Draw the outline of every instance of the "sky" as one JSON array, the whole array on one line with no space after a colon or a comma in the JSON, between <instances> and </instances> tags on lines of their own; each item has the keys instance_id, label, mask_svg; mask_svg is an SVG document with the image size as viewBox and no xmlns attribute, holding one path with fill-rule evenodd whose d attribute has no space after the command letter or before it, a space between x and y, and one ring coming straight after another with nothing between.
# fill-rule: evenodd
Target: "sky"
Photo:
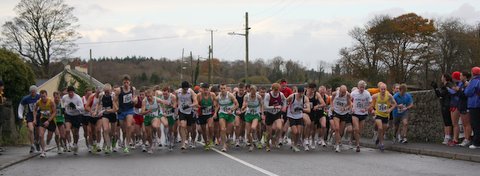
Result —
<instances>
[{"instance_id":1,"label":"sky","mask_svg":"<svg viewBox=\"0 0 480 176\"><path fill-rule=\"evenodd\" d=\"M208 58L208 47L211 41L210 34L206 29L214 29L213 51L214 57L223 60L245 60L245 37L240 35L228 35L229 32L244 33L245 11L249 13L249 26L251 27L249 39L249 57L251 61L258 58L271 59L277 56L297 61L308 68L316 68L320 61L333 63L340 58L339 51L342 47L351 46L353 41L347 33L355 27L361 27L374 17L380 15L389 15L393 17L412 12L427 18L434 19L457 18L468 24L480 24L480 3L476 0L178 0L172 1L156 0L64 0L69 5L75 7L74 15L79 19L79 26L78 31L83 37L76 41L79 50L71 56L88 60L90 48L94 58L107 57L143 56L158 58L164 57L172 59L181 58L183 48L188 55L191 50L193 57ZM14 7L20 0L0 0L0 21L1 25L15 16Z\"/></svg>"}]
</instances>

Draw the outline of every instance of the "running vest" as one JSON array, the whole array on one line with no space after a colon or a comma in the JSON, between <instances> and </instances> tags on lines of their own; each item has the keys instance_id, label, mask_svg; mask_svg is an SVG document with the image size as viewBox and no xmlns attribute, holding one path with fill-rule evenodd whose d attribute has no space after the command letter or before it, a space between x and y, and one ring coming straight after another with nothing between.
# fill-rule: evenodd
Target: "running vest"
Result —
<instances>
[{"instance_id":1,"label":"running vest","mask_svg":"<svg viewBox=\"0 0 480 176\"><path fill-rule=\"evenodd\" d=\"M148 98L145 98L145 111L151 110L151 112L147 114L145 114L146 118L147 116L154 117L158 117L161 113L159 105L157 101L157 98L155 97L153 97L153 104L148 101Z\"/></svg>"},{"instance_id":2,"label":"running vest","mask_svg":"<svg viewBox=\"0 0 480 176\"><path fill-rule=\"evenodd\" d=\"M166 105L162 104L160 105L163 109L163 115L167 116L165 117L170 117L174 116L174 112L175 110L173 106L172 105L172 97L170 93L168 96L169 97L165 99L164 95L158 96L161 100L167 101L170 105Z\"/></svg>"},{"instance_id":3,"label":"running vest","mask_svg":"<svg viewBox=\"0 0 480 176\"><path fill-rule=\"evenodd\" d=\"M226 113L230 110L233 110L234 106L234 102L230 99L229 95L231 94L227 93L224 98L222 96L221 92L218 96L218 101L220 108L219 113L221 113L228 114Z\"/></svg>"},{"instance_id":4,"label":"running vest","mask_svg":"<svg viewBox=\"0 0 480 176\"><path fill-rule=\"evenodd\" d=\"M64 118L63 111L64 111L62 106L60 102L57 104L56 105L56 113L55 122L59 122L63 123L65 121Z\"/></svg>"},{"instance_id":5,"label":"running vest","mask_svg":"<svg viewBox=\"0 0 480 176\"><path fill-rule=\"evenodd\" d=\"M316 91L313 92L313 96L311 99L309 96L309 102L310 100L309 105L310 103L310 108L313 112L315 105L316 107L319 103L319 99L318 101L316 97L316 94L317 96Z\"/></svg>"},{"instance_id":6,"label":"running vest","mask_svg":"<svg viewBox=\"0 0 480 176\"><path fill-rule=\"evenodd\" d=\"M213 100L210 95L210 94L207 95L209 96L205 98L203 94L203 92L201 96L200 107L201 105L199 115L209 115L213 114Z\"/></svg>"},{"instance_id":7,"label":"running vest","mask_svg":"<svg viewBox=\"0 0 480 176\"><path fill-rule=\"evenodd\" d=\"M375 113L378 117L379 116L386 118L389 118L390 114L387 112L388 110L391 106L390 102L390 98L386 92L382 98L381 93L378 93L376 102L375 107Z\"/></svg>"},{"instance_id":8,"label":"running vest","mask_svg":"<svg viewBox=\"0 0 480 176\"><path fill-rule=\"evenodd\" d=\"M180 89L177 94L177 99L179 100L178 104L178 108L181 113L186 114L192 114L192 107L189 106L192 104L193 104L191 89L188 89L186 93L184 95Z\"/></svg>"},{"instance_id":9,"label":"running vest","mask_svg":"<svg viewBox=\"0 0 480 176\"><path fill-rule=\"evenodd\" d=\"M119 96L118 102L119 100L119 109L121 112L129 110L133 108L134 107L133 100L133 91L131 86L129 92L125 92L123 91L123 87L124 86L120 87L120 92L118 98Z\"/></svg>"},{"instance_id":10,"label":"running vest","mask_svg":"<svg viewBox=\"0 0 480 176\"><path fill-rule=\"evenodd\" d=\"M106 111L109 110L113 109L113 96L104 94L101 98L102 107L101 111L103 111L103 114L108 114L110 113Z\"/></svg>"},{"instance_id":11,"label":"running vest","mask_svg":"<svg viewBox=\"0 0 480 176\"><path fill-rule=\"evenodd\" d=\"M305 104L304 102L305 96L302 96L301 102L296 99L296 95L299 95L297 94L293 94L293 101L289 106L288 110L287 111L287 116L293 119L302 119L303 117L303 111Z\"/></svg>"},{"instance_id":12,"label":"running vest","mask_svg":"<svg viewBox=\"0 0 480 176\"><path fill-rule=\"evenodd\" d=\"M85 111L82 112L83 116L87 116L90 117L91 115L91 113L86 111L87 106L89 101L90 101L89 98L90 97L83 96L82 99L82 101ZM91 107L93 107L91 104L90 107L91 111L92 111Z\"/></svg>"},{"instance_id":13,"label":"running vest","mask_svg":"<svg viewBox=\"0 0 480 176\"><path fill-rule=\"evenodd\" d=\"M246 114L259 115L260 115L260 106L259 95L255 95L255 98L252 98L249 93L248 95L247 93L246 97L247 105Z\"/></svg>"},{"instance_id":14,"label":"running vest","mask_svg":"<svg viewBox=\"0 0 480 176\"><path fill-rule=\"evenodd\" d=\"M239 106L243 106L244 96L245 98L246 93L243 94L243 96L238 96L238 92L236 92L235 95L235 97L239 105Z\"/></svg>"},{"instance_id":15,"label":"running vest","mask_svg":"<svg viewBox=\"0 0 480 176\"><path fill-rule=\"evenodd\" d=\"M139 115L141 112L142 105L143 101L144 100L139 97L137 97L137 104L134 105L134 110L135 114Z\"/></svg>"},{"instance_id":16,"label":"running vest","mask_svg":"<svg viewBox=\"0 0 480 176\"><path fill-rule=\"evenodd\" d=\"M269 106L280 106L278 105L282 106L283 104L282 97L280 93L279 93L277 97L273 97L272 93L270 91L269 94L270 97L269 102ZM280 112L280 109L276 109L272 108L273 109L269 109L266 111L272 114L276 114Z\"/></svg>"},{"instance_id":17,"label":"running vest","mask_svg":"<svg viewBox=\"0 0 480 176\"><path fill-rule=\"evenodd\" d=\"M351 94L353 101L354 111L353 113L357 115L367 115L368 113L368 108L370 105L371 100L371 96L369 92L365 90L361 94L360 91L357 90L351 93ZM362 111L363 109L363 113Z\"/></svg>"},{"instance_id":18,"label":"running vest","mask_svg":"<svg viewBox=\"0 0 480 176\"><path fill-rule=\"evenodd\" d=\"M47 98L47 102L43 102L42 99L38 100L38 102L36 104L37 107L39 107L39 110L40 118L44 118L48 119L50 116L52 112L50 112L51 109L53 105L52 103L53 101L49 98Z\"/></svg>"},{"instance_id":19,"label":"running vest","mask_svg":"<svg viewBox=\"0 0 480 176\"><path fill-rule=\"evenodd\" d=\"M333 103L334 111L336 114L343 115L347 114L349 112L347 106L347 94L343 95L345 96L340 97L340 92L337 92L336 96Z\"/></svg>"}]
</instances>

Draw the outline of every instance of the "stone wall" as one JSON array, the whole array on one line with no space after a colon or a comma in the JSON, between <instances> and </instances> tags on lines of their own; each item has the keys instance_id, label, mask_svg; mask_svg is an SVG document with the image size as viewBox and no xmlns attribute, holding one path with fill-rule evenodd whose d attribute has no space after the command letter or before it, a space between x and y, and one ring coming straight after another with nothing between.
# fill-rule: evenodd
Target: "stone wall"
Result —
<instances>
[{"instance_id":1,"label":"stone wall","mask_svg":"<svg viewBox=\"0 0 480 176\"><path fill-rule=\"evenodd\" d=\"M0 144L1 145L9 144L8 145L18 144L19 140L19 133L16 127L15 122L15 118L13 110L12 103L8 100L5 104L1 105L0 106L0 139L1 143Z\"/></svg>"},{"instance_id":2,"label":"stone wall","mask_svg":"<svg viewBox=\"0 0 480 176\"><path fill-rule=\"evenodd\" d=\"M426 91L420 91L408 92L413 96L414 102L414 108L410 110L409 119L409 125L407 137L409 141L416 142L439 142L443 140L443 120L441 116L440 108L440 103L433 90L428 90ZM369 118L365 123L365 127L362 132L364 137L371 138L373 135L373 118ZM388 139L390 139L393 135L389 130Z\"/></svg>"}]
</instances>

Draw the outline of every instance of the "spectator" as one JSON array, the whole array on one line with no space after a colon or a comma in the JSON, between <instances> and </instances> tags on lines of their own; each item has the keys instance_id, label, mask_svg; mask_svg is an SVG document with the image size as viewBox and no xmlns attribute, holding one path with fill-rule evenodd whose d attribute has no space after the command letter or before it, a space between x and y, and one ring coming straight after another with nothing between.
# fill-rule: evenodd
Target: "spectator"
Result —
<instances>
[{"instance_id":1,"label":"spectator","mask_svg":"<svg viewBox=\"0 0 480 176\"><path fill-rule=\"evenodd\" d=\"M450 142L451 138L451 131L452 123L450 111L450 96L447 88L452 86L452 80L449 74L443 74L441 78L442 83L440 88L437 84L438 83L432 82L431 85L435 92L437 97L439 97L440 102L441 106L441 112L444 124L444 139L442 143L446 145Z\"/></svg>"},{"instance_id":2,"label":"spectator","mask_svg":"<svg viewBox=\"0 0 480 176\"><path fill-rule=\"evenodd\" d=\"M465 94L468 98L468 104L467 106L469 110L471 119L471 124L474 134L473 138L472 143L469 148L472 149L479 149L480 147L480 67L474 67L471 71L473 77L464 91Z\"/></svg>"},{"instance_id":3,"label":"spectator","mask_svg":"<svg viewBox=\"0 0 480 176\"><path fill-rule=\"evenodd\" d=\"M459 126L459 120L460 114L458 110L458 104L460 100L460 98L458 95L459 88L458 85L460 84L461 74L461 73L457 71L452 73L452 82L453 82L452 86L448 87L447 88L447 89L450 94L451 99L450 100L450 110L452 122L453 132L453 140L447 145L451 146L455 146L460 143L459 142L459 135L460 131Z\"/></svg>"},{"instance_id":4,"label":"spectator","mask_svg":"<svg viewBox=\"0 0 480 176\"><path fill-rule=\"evenodd\" d=\"M464 147L470 145L471 139L472 127L471 129L470 116L467 108L468 102L468 98L469 97L465 96L464 91L468 84L468 82L471 78L471 74L467 72L462 72L461 77L461 81L458 87L459 88L457 92L460 98L458 105L458 109L463 126L464 132L464 139L460 145L460 146Z\"/></svg>"}]
</instances>

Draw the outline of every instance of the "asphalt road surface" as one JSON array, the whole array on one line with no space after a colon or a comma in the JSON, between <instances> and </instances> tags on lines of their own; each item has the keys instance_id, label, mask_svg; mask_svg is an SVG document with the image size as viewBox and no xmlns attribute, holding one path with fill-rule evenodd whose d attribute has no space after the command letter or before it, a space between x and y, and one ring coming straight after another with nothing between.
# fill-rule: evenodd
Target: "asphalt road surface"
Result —
<instances>
[{"instance_id":1,"label":"asphalt road surface","mask_svg":"<svg viewBox=\"0 0 480 176\"><path fill-rule=\"evenodd\" d=\"M357 153L353 150L345 150L340 153L335 153L331 147L318 149L314 151L293 153L287 146L280 149L275 149L268 153L263 150L255 150L249 153L247 148L232 149L225 153L216 150L204 151L200 145L195 149L190 149L186 151L180 151L177 147L173 152L160 148L153 154L142 153L139 149L133 150L129 154L115 153L108 155L102 154L89 154L86 150L84 142L81 142L79 155L74 157L72 153L56 154L55 149L47 153L47 158L34 158L0 171L0 175L11 176L34 176L38 175L61 176L73 175L78 176L86 175L91 176L110 175L114 176L167 175L195 176L234 175L244 176L257 175L325 175L329 176L340 175L371 176L375 175L404 176L419 175L423 176L454 175L478 175L480 167L479 163L470 162L416 155L387 151L383 153L375 149L363 148L361 153Z\"/></svg>"}]
</instances>

